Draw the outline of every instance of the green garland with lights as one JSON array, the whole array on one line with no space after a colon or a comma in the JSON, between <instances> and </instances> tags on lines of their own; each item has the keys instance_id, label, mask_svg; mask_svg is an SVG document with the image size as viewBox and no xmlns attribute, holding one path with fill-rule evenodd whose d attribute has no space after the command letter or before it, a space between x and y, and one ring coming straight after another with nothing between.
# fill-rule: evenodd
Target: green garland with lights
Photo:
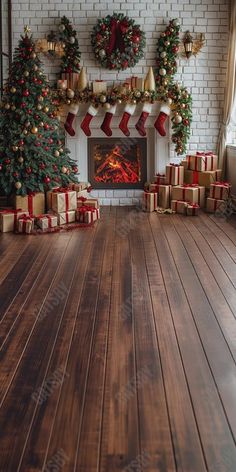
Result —
<instances>
[{"instance_id":1,"label":"green garland with lights","mask_svg":"<svg viewBox=\"0 0 236 472\"><path fill-rule=\"evenodd\" d=\"M175 145L175 150L178 155L186 152L187 143L190 136L190 129L192 118L192 98L186 87L182 86L174 81L173 77L177 71L177 64L176 59L179 49L179 36L180 26L177 19L173 19L169 23L165 31L161 33L158 43L157 52L157 61L156 82L159 98L160 101L165 103L170 106L173 112L171 119L173 132L172 135L172 141Z\"/></svg>"},{"instance_id":2,"label":"green garland with lights","mask_svg":"<svg viewBox=\"0 0 236 472\"><path fill-rule=\"evenodd\" d=\"M124 70L130 67L134 67L143 56L146 43L145 34L140 28L140 26L135 24L134 20L120 13L118 14L114 13L112 16L108 14L105 18L99 19L94 27L91 37L91 41L95 56L102 66L111 70Z\"/></svg>"},{"instance_id":3,"label":"green garland with lights","mask_svg":"<svg viewBox=\"0 0 236 472\"><path fill-rule=\"evenodd\" d=\"M78 73L80 70L80 59L81 55L79 47L79 43L77 37L77 32L73 28L69 20L66 16L61 17L61 22L59 26L59 39L64 45L64 54L62 57L61 69L61 73Z\"/></svg>"}]
</instances>

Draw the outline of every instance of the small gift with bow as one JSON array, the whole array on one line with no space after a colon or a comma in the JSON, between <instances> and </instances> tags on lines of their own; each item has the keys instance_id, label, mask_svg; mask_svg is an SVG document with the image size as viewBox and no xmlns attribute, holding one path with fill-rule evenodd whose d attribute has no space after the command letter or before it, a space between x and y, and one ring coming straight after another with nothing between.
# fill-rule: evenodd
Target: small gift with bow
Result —
<instances>
[{"instance_id":1,"label":"small gift with bow","mask_svg":"<svg viewBox=\"0 0 236 472\"><path fill-rule=\"evenodd\" d=\"M28 216L30 214L20 209L15 210L11 209L0 210L0 231L3 232L12 232L17 229L18 220L24 216Z\"/></svg>"},{"instance_id":2,"label":"small gift with bow","mask_svg":"<svg viewBox=\"0 0 236 472\"><path fill-rule=\"evenodd\" d=\"M182 185L184 181L184 167L178 164L170 163L170 164L166 166L166 182L167 184L175 186L176 185Z\"/></svg>"},{"instance_id":3,"label":"small gift with bow","mask_svg":"<svg viewBox=\"0 0 236 472\"><path fill-rule=\"evenodd\" d=\"M20 233L24 233L28 234L32 233L34 226L34 218L33 218L30 216L24 216L18 219L18 232Z\"/></svg>"},{"instance_id":4,"label":"small gift with bow","mask_svg":"<svg viewBox=\"0 0 236 472\"><path fill-rule=\"evenodd\" d=\"M186 215L187 209L187 207L188 203L184 201L180 200L173 199L172 201L171 199L171 207L172 211L176 212L177 213Z\"/></svg>"},{"instance_id":5,"label":"small gift with bow","mask_svg":"<svg viewBox=\"0 0 236 472\"><path fill-rule=\"evenodd\" d=\"M20 209L23 211L35 216L42 214L45 212L45 194L42 192L29 192L28 195L24 196L16 195L12 197L14 209Z\"/></svg>"},{"instance_id":6,"label":"small gift with bow","mask_svg":"<svg viewBox=\"0 0 236 472\"><path fill-rule=\"evenodd\" d=\"M87 205L80 206L82 207L77 208L76 215L76 220L81 223L89 224L93 223L100 218L100 210L99 208L95 208Z\"/></svg>"},{"instance_id":7,"label":"small gift with bow","mask_svg":"<svg viewBox=\"0 0 236 472\"><path fill-rule=\"evenodd\" d=\"M59 187L61 188L54 189L52 193L52 209L57 213L62 213L75 210L77 207L77 197L76 192L71 190L67 188Z\"/></svg>"},{"instance_id":8,"label":"small gift with bow","mask_svg":"<svg viewBox=\"0 0 236 472\"><path fill-rule=\"evenodd\" d=\"M206 205L206 209L208 213L214 213L217 211L224 213L226 209L226 201L209 197L207 199Z\"/></svg>"},{"instance_id":9,"label":"small gift with bow","mask_svg":"<svg viewBox=\"0 0 236 472\"><path fill-rule=\"evenodd\" d=\"M201 208L205 206L205 187L197 185L198 184L184 184L180 186L176 186L172 188L172 197L173 199L180 200L188 202L198 203Z\"/></svg>"},{"instance_id":10,"label":"small gift with bow","mask_svg":"<svg viewBox=\"0 0 236 472\"><path fill-rule=\"evenodd\" d=\"M148 212L152 212L156 210L158 206L158 193L155 191L144 191L143 200L143 209Z\"/></svg>"},{"instance_id":11,"label":"small gift with bow","mask_svg":"<svg viewBox=\"0 0 236 472\"><path fill-rule=\"evenodd\" d=\"M200 171L212 171L217 169L218 163L218 156L212 152L210 151L208 152L198 152L194 155L188 155L186 156L187 164L187 169L191 170Z\"/></svg>"},{"instance_id":12,"label":"small gift with bow","mask_svg":"<svg viewBox=\"0 0 236 472\"><path fill-rule=\"evenodd\" d=\"M197 216L199 214L200 206L196 203L187 203L187 215L190 216Z\"/></svg>"},{"instance_id":13,"label":"small gift with bow","mask_svg":"<svg viewBox=\"0 0 236 472\"><path fill-rule=\"evenodd\" d=\"M57 226L57 221L58 219L56 215L50 214L41 214L43 215L38 215L36 222L39 228L40 228L44 231L49 230L47 229L53 228Z\"/></svg>"},{"instance_id":14,"label":"small gift with bow","mask_svg":"<svg viewBox=\"0 0 236 472\"><path fill-rule=\"evenodd\" d=\"M227 200L230 194L231 188L231 184L227 182L221 181L217 181L213 183L212 183L210 187L210 197L213 198L221 200Z\"/></svg>"}]
</instances>

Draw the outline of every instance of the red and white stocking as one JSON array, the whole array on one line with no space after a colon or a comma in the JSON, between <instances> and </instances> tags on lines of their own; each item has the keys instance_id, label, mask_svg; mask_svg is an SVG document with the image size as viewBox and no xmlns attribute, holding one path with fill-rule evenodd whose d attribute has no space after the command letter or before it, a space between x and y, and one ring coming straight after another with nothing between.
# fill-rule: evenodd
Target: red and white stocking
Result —
<instances>
[{"instance_id":1,"label":"red and white stocking","mask_svg":"<svg viewBox=\"0 0 236 472\"><path fill-rule=\"evenodd\" d=\"M72 126L75 118L78 112L79 106L80 105L74 104L70 106L64 127L67 132L70 136L74 136L75 135L75 131Z\"/></svg>"},{"instance_id":2,"label":"red and white stocking","mask_svg":"<svg viewBox=\"0 0 236 472\"><path fill-rule=\"evenodd\" d=\"M91 135L91 131L89 127L90 123L94 116L96 116L98 109L91 105L90 106L80 126L82 130L83 130L87 137Z\"/></svg>"},{"instance_id":3,"label":"red and white stocking","mask_svg":"<svg viewBox=\"0 0 236 472\"><path fill-rule=\"evenodd\" d=\"M128 128L128 124L130 117L134 114L136 106L137 105L131 104L127 104L125 107L124 111L123 116L119 125L119 127L123 133L124 134L127 136L130 136L130 132Z\"/></svg>"},{"instance_id":4,"label":"red and white stocking","mask_svg":"<svg viewBox=\"0 0 236 472\"><path fill-rule=\"evenodd\" d=\"M166 136L166 132L164 126L167 119L170 114L171 110L169 106L163 104L162 106L161 104L160 112L154 124L154 126L161 136Z\"/></svg>"},{"instance_id":5,"label":"red and white stocking","mask_svg":"<svg viewBox=\"0 0 236 472\"><path fill-rule=\"evenodd\" d=\"M116 111L116 104L109 109L109 112L106 112L103 122L101 126L101 130L108 136L112 136L112 132L111 127L110 128L112 118Z\"/></svg>"},{"instance_id":6,"label":"red and white stocking","mask_svg":"<svg viewBox=\"0 0 236 472\"><path fill-rule=\"evenodd\" d=\"M141 136L146 136L146 133L144 125L148 117L151 112L152 106L150 103L145 103L143 107L142 112L140 116L138 121L135 126L137 130Z\"/></svg>"}]
</instances>

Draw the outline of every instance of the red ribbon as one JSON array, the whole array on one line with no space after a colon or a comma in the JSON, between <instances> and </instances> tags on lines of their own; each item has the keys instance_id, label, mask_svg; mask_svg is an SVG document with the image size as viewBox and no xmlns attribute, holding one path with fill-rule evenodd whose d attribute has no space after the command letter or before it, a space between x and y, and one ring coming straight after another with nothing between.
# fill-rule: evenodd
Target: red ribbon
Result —
<instances>
[{"instance_id":1,"label":"red ribbon","mask_svg":"<svg viewBox=\"0 0 236 472\"><path fill-rule=\"evenodd\" d=\"M46 218L48 219L48 227L51 228L52 226L52 216L47 214L40 214L42 215L38 215L37 218L37 219L41 219Z\"/></svg>"},{"instance_id":2,"label":"red ribbon","mask_svg":"<svg viewBox=\"0 0 236 472\"><path fill-rule=\"evenodd\" d=\"M216 188L220 189L220 197L218 198L222 199L223 195L223 190L226 189L228 190L228 194L231 186L228 182L222 181L223 182L218 181L211 184L212 191L213 197L214 198L216 198L215 193L216 195Z\"/></svg>"},{"instance_id":3,"label":"red ribbon","mask_svg":"<svg viewBox=\"0 0 236 472\"><path fill-rule=\"evenodd\" d=\"M33 221L31 217L29 216L23 215L23 217L19 219L22 221L22 232L24 232L25 234L26 230L26 225L28 221L32 221L31 222Z\"/></svg>"},{"instance_id":4,"label":"red ribbon","mask_svg":"<svg viewBox=\"0 0 236 472\"><path fill-rule=\"evenodd\" d=\"M66 188L60 187L56 189L53 189L53 193L64 193L65 195L65 200L66 210L64 211L69 211L69 197L68 193L72 191L70 188Z\"/></svg>"},{"instance_id":5,"label":"red ribbon","mask_svg":"<svg viewBox=\"0 0 236 472\"><path fill-rule=\"evenodd\" d=\"M35 192L29 192L27 196L28 198L28 210L30 215L33 215L33 197L35 196Z\"/></svg>"},{"instance_id":6,"label":"red ribbon","mask_svg":"<svg viewBox=\"0 0 236 472\"><path fill-rule=\"evenodd\" d=\"M22 209L10 210L5 209L7 210L2 210L1 209L0 214L6 215L9 214L13 214L14 216L14 227L16 228L17 223L18 219L17 217L19 212L23 212L23 210ZM27 216L24 212L21 216L22 218Z\"/></svg>"},{"instance_id":7,"label":"red ribbon","mask_svg":"<svg viewBox=\"0 0 236 472\"><path fill-rule=\"evenodd\" d=\"M125 52L125 45L124 36L126 33L128 29L128 23L126 19L125 18L122 22L112 17L111 22L111 30L108 48L107 49L107 54L111 55L113 51L117 49L121 52Z\"/></svg>"}]
</instances>

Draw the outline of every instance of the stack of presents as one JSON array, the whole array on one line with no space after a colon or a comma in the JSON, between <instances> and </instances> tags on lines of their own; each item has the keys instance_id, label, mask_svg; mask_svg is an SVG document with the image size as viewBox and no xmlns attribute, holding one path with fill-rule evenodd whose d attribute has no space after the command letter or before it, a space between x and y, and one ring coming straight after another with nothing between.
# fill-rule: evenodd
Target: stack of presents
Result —
<instances>
[{"instance_id":1,"label":"stack of presents","mask_svg":"<svg viewBox=\"0 0 236 472\"><path fill-rule=\"evenodd\" d=\"M10 199L12 207L7 207L0 210L0 232L6 232L14 231L20 233L25 233L50 232L57 231L64 227L70 229L70 225L77 226L90 225L100 218L99 200L90 197L90 188L88 183L82 182L80 183L70 184L68 188L63 188L59 187L45 193L32 193L26 196L19 196L15 195ZM47 210L45 213L45 206Z\"/></svg>"},{"instance_id":2,"label":"stack of presents","mask_svg":"<svg viewBox=\"0 0 236 472\"><path fill-rule=\"evenodd\" d=\"M175 212L185 215L197 215L200 208L206 208L206 212L213 213L220 209L223 212L226 207L228 199L230 195L231 185L227 182L221 180L221 169L218 169L218 156L212 152L198 152L194 155L187 155L185 159L179 164L170 164L166 166L166 175L157 174L153 183L149 183L145 186L143 206L145 210L151 212L160 209L170 209Z\"/></svg>"}]
</instances>

